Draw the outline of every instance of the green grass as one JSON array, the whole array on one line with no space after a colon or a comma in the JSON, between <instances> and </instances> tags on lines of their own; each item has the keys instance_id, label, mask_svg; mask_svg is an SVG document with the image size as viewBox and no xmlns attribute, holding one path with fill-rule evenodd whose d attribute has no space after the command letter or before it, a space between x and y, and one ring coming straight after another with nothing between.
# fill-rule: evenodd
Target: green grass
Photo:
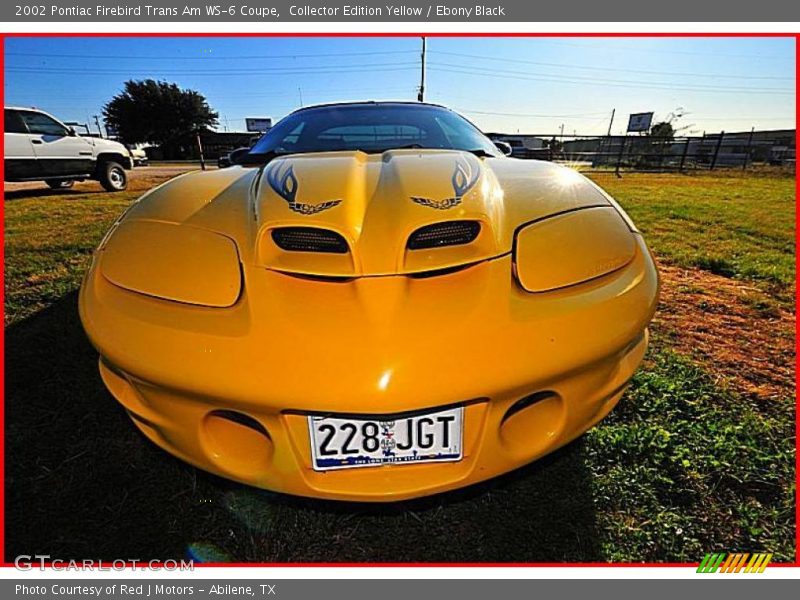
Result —
<instances>
[{"instance_id":1,"label":"green grass","mask_svg":"<svg viewBox=\"0 0 800 600\"><path fill-rule=\"evenodd\" d=\"M616 198L643 232L656 255L684 267L695 267L721 275L750 281L787 304L793 303L795 284L795 183L794 177L778 174L757 176L728 171L690 175L654 174L627 174L621 179L608 175L592 175L593 179Z\"/></svg>"},{"instance_id":2,"label":"green grass","mask_svg":"<svg viewBox=\"0 0 800 600\"><path fill-rule=\"evenodd\" d=\"M133 428L122 409L109 397L97 375L96 354L85 339L77 316L76 292L91 252L111 223L141 189L125 193L17 194L6 199L6 557L34 551L64 558L158 558L190 556L212 560L283 561L697 561L709 551L770 551L780 560L794 559L794 390L771 402L759 401L735 388L709 365L675 352L675 332L655 328L649 357L617 409L585 437L541 461L497 480L454 493L382 507L296 499L248 488L204 474L156 449ZM736 172L695 176L659 175L594 176L629 210L659 259L755 283L759 294L741 297L769 319L790 307L794 282L794 181L788 178L744 177Z\"/></svg>"},{"instance_id":3,"label":"green grass","mask_svg":"<svg viewBox=\"0 0 800 600\"><path fill-rule=\"evenodd\" d=\"M653 348L647 366L636 375L626 399L602 425L589 432L586 443L592 474L592 489L602 534L601 545L603 556L612 561L640 560L657 561L669 556L672 561L689 562L709 551L775 551L777 559L787 561L794 558L794 416L792 398L773 404L767 412L761 404L720 386L711 375L670 350Z\"/></svg>"},{"instance_id":4,"label":"green grass","mask_svg":"<svg viewBox=\"0 0 800 600\"><path fill-rule=\"evenodd\" d=\"M77 287L88 265L92 253L109 226L140 192L111 195L99 200L95 194L84 194L63 198L51 197L10 201L5 204L5 247L6 323L11 323L35 313Z\"/></svg>"}]
</instances>

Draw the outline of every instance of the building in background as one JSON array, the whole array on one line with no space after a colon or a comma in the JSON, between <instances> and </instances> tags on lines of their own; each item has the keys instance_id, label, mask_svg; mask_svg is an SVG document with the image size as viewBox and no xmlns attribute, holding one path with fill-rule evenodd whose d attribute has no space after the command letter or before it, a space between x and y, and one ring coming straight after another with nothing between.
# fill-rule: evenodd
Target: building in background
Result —
<instances>
[{"instance_id":1,"label":"building in background","mask_svg":"<svg viewBox=\"0 0 800 600\"><path fill-rule=\"evenodd\" d=\"M205 160L215 160L230 153L237 148L250 146L254 138L261 137L250 132L224 132L205 130L200 133L200 141L202 145ZM178 149L178 155L168 156L160 147L154 146L147 149L147 153L150 160L199 160L200 153L195 139L182 145Z\"/></svg>"}]
</instances>

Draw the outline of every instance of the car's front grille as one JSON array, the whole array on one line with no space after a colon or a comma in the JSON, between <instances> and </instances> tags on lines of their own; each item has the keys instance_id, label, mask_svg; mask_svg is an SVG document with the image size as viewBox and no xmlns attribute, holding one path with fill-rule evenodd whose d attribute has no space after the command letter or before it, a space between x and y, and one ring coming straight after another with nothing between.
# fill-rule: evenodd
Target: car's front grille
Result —
<instances>
[{"instance_id":1,"label":"car's front grille","mask_svg":"<svg viewBox=\"0 0 800 600\"><path fill-rule=\"evenodd\" d=\"M436 223L421 227L412 233L407 242L408 249L415 250L468 244L476 239L480 231L481 226L479 221L461 220Z\"/></svg>"},{"instance_id":2,"label":"car's front grille","mask_svg":"<svg viewBox=\"0 0 800 600\"><path fill-rule=\"evenodd\" d=\"M272 230L271 235L273 240L278 247L286 251L330 253L344 254L348 252L348 245L343 236L331 230L309 227L285 227Z\"/></svg>"}]
</instances>

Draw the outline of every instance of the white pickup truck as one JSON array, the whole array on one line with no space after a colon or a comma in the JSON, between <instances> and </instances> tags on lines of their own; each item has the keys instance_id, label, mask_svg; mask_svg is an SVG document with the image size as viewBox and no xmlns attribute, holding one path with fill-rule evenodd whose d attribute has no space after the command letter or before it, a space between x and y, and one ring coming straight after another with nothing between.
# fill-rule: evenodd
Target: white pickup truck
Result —
<instances>
[{"instance_id":1,"label":"white pickup truck","mask_svg":"<svg viewBox=\"0 0 800 600\"><path fill-rule=\"evenodd\" d=\"M4 107L4 180L9 182L30 181L45 181L50 187L55 189L71 187L76 180L95 179L109 192L126 190L128 179L126 171L133 167L133 161L127 148L120 143L104 139L80 136L72 129L51 115L38 109L17 107Z\"/></svg>"}]
</instances>

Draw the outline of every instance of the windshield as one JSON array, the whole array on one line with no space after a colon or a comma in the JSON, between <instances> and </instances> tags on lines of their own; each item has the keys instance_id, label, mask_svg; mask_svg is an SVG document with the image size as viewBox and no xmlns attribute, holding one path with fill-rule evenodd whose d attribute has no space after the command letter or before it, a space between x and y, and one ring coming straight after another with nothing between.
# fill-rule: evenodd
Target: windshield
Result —
<instances>
[{"instance_id":1,"label":"windshield","mask_svg":"<svg viewBox=\"0 0 800 600\"><path fill-rule=\"evenodd\" d=\"M494 144L469 122L452 111L439 107L421 104L355 104L349 105L328 106L297 111L284 118L257 142L251 151L250 156L349 150L358 150L369 153L380 153L387 150L403 148L448 149L476 152L494 156L501 156Z\"/></svg>"}]
</instances>

